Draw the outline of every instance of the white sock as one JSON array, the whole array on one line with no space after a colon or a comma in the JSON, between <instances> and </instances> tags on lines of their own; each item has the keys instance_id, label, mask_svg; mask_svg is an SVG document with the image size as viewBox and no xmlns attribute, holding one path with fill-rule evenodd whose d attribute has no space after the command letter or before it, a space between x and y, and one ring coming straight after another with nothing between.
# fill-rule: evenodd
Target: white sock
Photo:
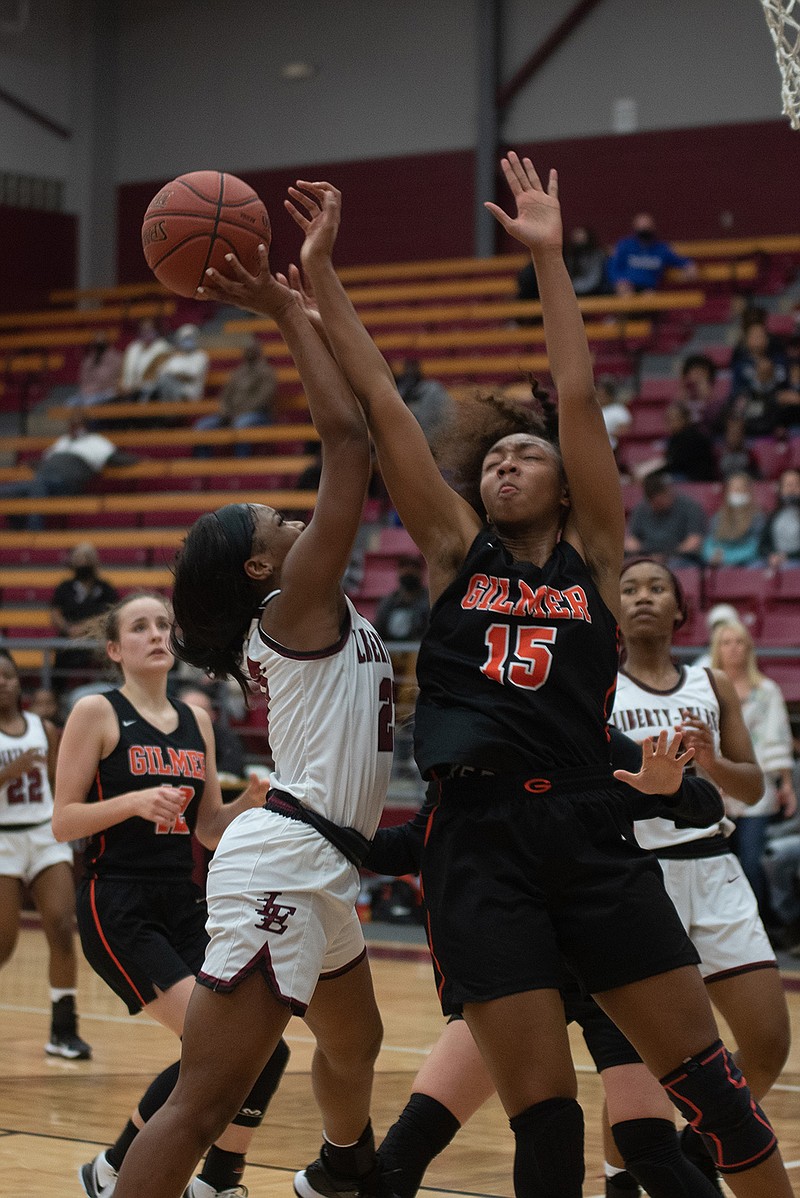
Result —
<instances>
[{"instance_id":1,"label":"white sock","mask_svg":"<svg viewBox=\"0 0 800 1198\"><path fill-rule=\"evenodd\" d=\"M65 989L53 988L51 986L50 995L51 1003L56 1003L62 998L69 996L76 997L76 989L74 988Z\"/></svg>"},{"instance_id":2,"label":"white sock","mask_svg":"<svg viewBox=\"0 0 800 1198\"><path fill-rule=\"evenodd\" d=\"M604 1162L605 1177L609 1179L627 1171L624 1167L620 1168L612 1165L607 1162Z\"/></svg>"},{"instance_id":3,"label":"white sock","mask_svg":"<svg viewBox=\"0 0 800 1198\"><path fill-rule=\"evenodd\" d=\"M358 1140L349 1144L341 1145L337 1144L328 1137L327 1133L323 1130L323 1138L325 1142L333 1147L342 1148L349 1148L354 1147L358 1144Z\"/></svg>"}]
</instances>

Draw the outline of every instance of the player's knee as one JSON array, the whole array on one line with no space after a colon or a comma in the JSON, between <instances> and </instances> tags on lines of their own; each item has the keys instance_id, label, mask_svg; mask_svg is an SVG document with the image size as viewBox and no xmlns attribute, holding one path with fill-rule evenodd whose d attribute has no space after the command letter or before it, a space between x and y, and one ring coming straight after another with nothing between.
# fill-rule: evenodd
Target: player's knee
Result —
<instances>
[{"instance_id":1,"label":"player's knee","mask_svg":"<svg viewBox=\"0 0 800 1198\"><path fill-rule=\"evenodd\" d=\"M232 1122L239 1126L255 1128L261 1124L268 1105L278 1086L289 1059L290 1051L284 1040L281 1039Z\"/></svg>"},{"instance_id":2,"label":"player's knee","mask_svg":"<svg viewBox=\"0 0 800 1198\"><path fill-rule=\"evenodd\" d=\"M536 1194L546 1198L580 1198L584 1173L583 1134L583 1116L580 1106L574 1098L555 1097L533 1105L510 1119L510 1126L515 1138L514 1185L517 1195Z\"/></svg>"},{"instance_id":3,"label":"player's knee","mask_svg":"<svg viewBox=\"0 0 800 1198\"><path fill-rule=\"evenodd\" d=\"M788 1018L779 1020L765 1019L763 1025L759 1027L752 1050L748 1052L748 1058L757 1062L763 1073L774 1081L777 1078L785 1065L789 1055L791 1040Z\"/></svg>"},{"instance_id":4,"label":"player's knee","mask_svg":"<svg viewBox=\"0 0 800 1198\"><path fill-rule=\"evenodd\" d=\"M50 948L67 955L73 952L73 917L71 913L59 913L51 913L43 921L44 930Z\"/></svg>"},{"instance_id":5,"label":"player's knee","mask_svg":"<svg viewBox=\"0 0 800 1198\"><path fill-rule=\"evenodd\" d=\"M712 1159L721 1173L735 1173L751 1168L765 1160L777 1147L777 1139L766 1117L752 1097L746 1081L722 1042L717 1041L660 1080L672 1101L695 1130L702 1135Z\"/></svg>"}]
</instances>

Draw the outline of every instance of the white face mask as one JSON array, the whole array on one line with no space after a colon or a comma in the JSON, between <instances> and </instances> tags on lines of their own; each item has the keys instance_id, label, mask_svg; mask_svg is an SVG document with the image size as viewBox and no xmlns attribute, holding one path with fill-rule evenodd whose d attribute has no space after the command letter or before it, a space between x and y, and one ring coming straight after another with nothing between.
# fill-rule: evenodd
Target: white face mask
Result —
<instances>
[{"instance_id":1,"label":"white face mask","mask_svg":"<svg viewBox=\"0 0 800 1198\"><path fill-rule=\"evenodd\" d=\"M749 495L747 493L737 492L733 492L728 495L727 500L728 505L734 508L742 508L750 504L751 500Z\"/></svg>"}]
</instances>

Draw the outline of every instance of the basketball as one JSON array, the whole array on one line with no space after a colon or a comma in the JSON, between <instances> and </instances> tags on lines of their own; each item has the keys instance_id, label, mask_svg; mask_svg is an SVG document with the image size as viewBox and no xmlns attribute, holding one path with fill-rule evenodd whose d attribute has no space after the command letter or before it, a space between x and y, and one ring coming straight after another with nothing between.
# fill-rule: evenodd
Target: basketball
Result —
<instances>
[{"instance_id":1,"label":"basketball","mask_svg":"<svg viewBox=\"0 0 800 1198\"><path fill-rule=\"evenodd\" d=\"M257 247L261 243L269 246L271 232L269 218L264 204L252 188L237 177L223 172L207 170L185 174L164 186L151 201L145 213L142 229L142 245L148 265L161 283L181 296L192 297L202 283L206 269L212 267L224 273L225 255L233 251L250 273L258 273Z\"/></svg>"}]
</instances>

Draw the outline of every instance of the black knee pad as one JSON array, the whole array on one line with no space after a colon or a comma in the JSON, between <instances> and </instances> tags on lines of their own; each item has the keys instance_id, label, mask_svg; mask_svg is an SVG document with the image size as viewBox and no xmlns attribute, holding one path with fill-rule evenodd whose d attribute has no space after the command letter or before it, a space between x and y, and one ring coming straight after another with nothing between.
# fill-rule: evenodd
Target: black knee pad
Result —
<instances>
[{"instance_id":1,"label":"black knee pad","mask_svg":"<svg viewBox=\"0 0 800 1198\"><path fill-rule=\"evenodd\" d=\"M517 1198L580 1198L584 1173L583 1130L583 1113L575 1099L553 1098L534 1105L510 1119L510 1126L515 1136L514 1187Z\"/></svg>"},{"instance_id":2,"label":"black knee pad","mask_svg":"<svg viewBox=\"0 0 800 1198\"><path fill-rule=\"evenodd\" d=\"M170 1096L177 1082L180 1066L180 1061L176 1061L161 1072L151 1083L138 1105L138 1112L145 1123L161 1108Z\"/></svg>"},{"instance_id":3,"label":"black knee pad","mask_svg":"<svg viewBox=\"0 0 800 1198\"><path fill-rule=\"evenodd\" d=\"M705 1178L683 1154L674 1124L669 1120L654 1118L642 1118L615 1123L611 1128L614 1140L626 1164L626 1168L651 1198L717 1198L719 1190Z\"/></svg>"},{"instance_id":4,"label":"black knee pad","mask_svg":"<svg viewBox=\"0 0 800 1198\"><path fill-rule=\"evenodd\" d=\"M260 1125L270 1101L277 1088L290 1056L290 1050L282 1038L257 1079L239 1111L231 1122L236 1125L254 1128Z\"/></svg>"},{"instance_id":5,"label":"black knee pad","mask_svg":"<svg viewBox=\"0 0 800 1198\"><path fill-rule=\"evenodd\" d=\"M766 1159L777 1147L777 1139L766 1116L751 1095L745 1079L722 1042L718 1040L660 1080L671 1099L696 1132L702 1135L710 1155L720 1173L734 1173L748 1170Z\"/></svg>"}]
</instances>

